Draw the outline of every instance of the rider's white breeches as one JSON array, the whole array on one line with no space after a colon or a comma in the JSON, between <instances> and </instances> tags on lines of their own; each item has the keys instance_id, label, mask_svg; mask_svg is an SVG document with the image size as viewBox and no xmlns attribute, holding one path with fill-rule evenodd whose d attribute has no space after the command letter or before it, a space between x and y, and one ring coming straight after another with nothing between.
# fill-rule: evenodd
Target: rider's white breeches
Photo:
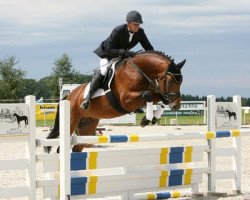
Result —
<instances>
[{"instance_id":1,"label":"rider's white breeches","mask_svg":"<svg viewBox=\"0 0 250 200\"><path fill-rule=\"evenodd\" d=\"M106 58L101 58L100 61L100 70L102 75L105 76L106 76L108 69L109 64L110 66L109 60Z\"/></svg>"},{"instance_id":2,"label":"rider's white breeches","mask_svg":"<svg viewBox=\"0 0 250 200\"><path fill-rule=\"evenodd\" d=\"M105 58L101 58L100 61L100 70L102 75L105 76L106 76L108 70L108 66L109 67L111 63L118 61L119 58L114 58L109 61L109 59Z\"/></svg>"}]
</instances>

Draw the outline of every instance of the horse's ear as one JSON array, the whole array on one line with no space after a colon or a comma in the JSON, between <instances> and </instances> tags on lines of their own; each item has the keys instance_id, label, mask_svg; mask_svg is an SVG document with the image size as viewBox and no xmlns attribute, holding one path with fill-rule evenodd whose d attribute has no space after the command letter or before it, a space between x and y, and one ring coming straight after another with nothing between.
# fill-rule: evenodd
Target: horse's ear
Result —
<instances>
[{"instance_id":1,"label":"horse's ear","mask_svg":"<svg viewBox=\"0 0 250 200\"><path fill-rule=\"evenodd\" d=\"M183 67L186 61L186 59L176 65L179 66L177 67L182 68Z\"/></svg>"}]
</instances>

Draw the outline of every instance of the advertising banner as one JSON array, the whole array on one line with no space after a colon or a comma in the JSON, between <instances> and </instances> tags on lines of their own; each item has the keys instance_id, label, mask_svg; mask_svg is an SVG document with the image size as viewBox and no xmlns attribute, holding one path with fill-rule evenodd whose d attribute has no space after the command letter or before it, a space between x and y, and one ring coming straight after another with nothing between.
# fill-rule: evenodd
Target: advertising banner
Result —
<instances>
[{"instance_id":1,"label":"advertising banner","mask_svg":"<svg viewBox=\"0 0 250 200\"><path fill-rule=\"evenodd\" d=\"M235 103L231 102L217 102L216 105L216 129L219 130L223 130L233 129L233 128L237 129L237 108Z\"/></svg>"},{"instance_id":2,"label":"advertising banner","mask_svg":"<svg viewBox=\"0 0 250 200\"><path fill-rule=\"evenodd\" d=\"M43 119L49 120L53 120L55 119L58 103L37 103L36 106L36 120L45 120Z\"/></svg>"},{"instance_id":3,"label":"advertising banner","mask_svg":"<svg viewBox=\"0 0 250 200\"><path fill-rule=\"evenodd\" d=\"M1 126L0 132L0 136L22 135L24 135L29 134L30 130L29 123L29 108L27 104L0 104L0 128Z\"/></svg>"},{"instance_id":4,"label":"advertising banner","mask_svg":"<svg viewBox=\"0 0 250 200\"><path fill-rule=\"evenodd\" d=\"M204 110L206 109L205 105L206 105L205 101L182 101L181 103L181 107L177 112L173 111L167 106L162 116L175 116L177 114L179 116L204 116Z\"/></svg>"}]
</instances>

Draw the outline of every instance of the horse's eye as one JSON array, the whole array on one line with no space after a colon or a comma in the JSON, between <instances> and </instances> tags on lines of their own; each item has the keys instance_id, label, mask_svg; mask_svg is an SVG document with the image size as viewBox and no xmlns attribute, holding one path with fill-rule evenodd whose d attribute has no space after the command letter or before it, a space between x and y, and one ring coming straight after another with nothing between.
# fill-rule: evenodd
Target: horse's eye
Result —
<instances>
[{"instance_id":1,"label":"horse's eye","mask_svg":"<svg viewBox=\"0 0 250 200\"><path fill-rule=\"evenodd\" d=\"M182 81L182 75L175 75L174 78L177 83L181 83Z\"/></svg>"}]
</instances>

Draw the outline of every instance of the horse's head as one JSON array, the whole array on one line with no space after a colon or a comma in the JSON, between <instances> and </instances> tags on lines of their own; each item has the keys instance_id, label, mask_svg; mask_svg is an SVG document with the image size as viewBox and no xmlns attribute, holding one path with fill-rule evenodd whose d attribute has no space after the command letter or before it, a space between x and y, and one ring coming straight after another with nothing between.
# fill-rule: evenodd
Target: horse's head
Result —
<instances>
[{"instance_id":1,"label":"horse's head","mask_svg":"<svg viewBox=\"0 0 250 200\"><path fill-rule=\"evenodd\" d=\"M180 94L180 88L182 81L183 77L181 73L181 69L185 63L187 61L185 60L184 60L178 64L175 64L173 61L167 69L164 76L161 79L163 80L158 82L161 89L161 91L164 91L161 94L161 100L162 100L164 104L168 104L170 108L170 109L175 111L179 110L181 105L180 102L181 101Z\"/></svg>"},{"instance_id":2,"label":"horse's head","mask_svg":"<svg viewBox=\"0 0 250 200\"><path fill-rule=\"evenodd\" d=\"M169 106L172 110L177 111L180 107L180 87L182 82L182 78L181 69L187 60L185 60L176 65L171 58L162 52L156 51L147 51L138 54L131 60L129 62L130 66L132 66L137 73L132 74L129 70L127 70L133 78L138 80L138 77L145 81L148 81L149 85L140 84L141 89L145 90L145 88L150 89L153 95L154 102L158 102L160 100L165 104Z\"/></svg>"}]
</instances>

